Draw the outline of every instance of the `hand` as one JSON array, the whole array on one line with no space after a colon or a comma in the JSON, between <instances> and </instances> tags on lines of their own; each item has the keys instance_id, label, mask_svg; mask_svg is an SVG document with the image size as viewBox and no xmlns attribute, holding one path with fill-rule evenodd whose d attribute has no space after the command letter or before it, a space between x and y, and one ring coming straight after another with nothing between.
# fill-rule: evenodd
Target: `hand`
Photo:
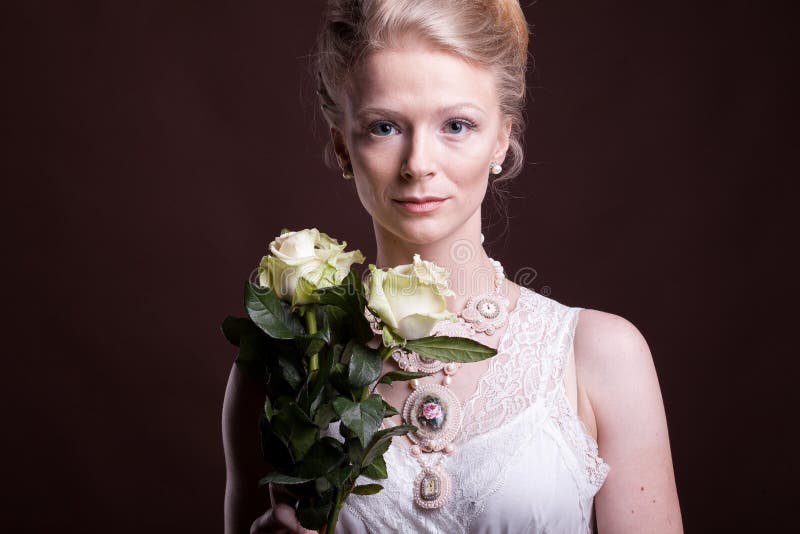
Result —
<instances>
[{"instance_id":1,"label":"hand","mask_svg":"<svg viewBox=\"0 0 800 534\"><path fill-rule=\"evenodd\" d=\"M317 534L318 531L309 530L304 528L297 519L295 509L291 504L297 500L281 486L270 485L270 490L271 508L264 514L255 520L252 525L250 530L250 534L264 534L268 533L283 534ZM324 534L325 528L319 533Z\"/></svg>"}]
</instances>

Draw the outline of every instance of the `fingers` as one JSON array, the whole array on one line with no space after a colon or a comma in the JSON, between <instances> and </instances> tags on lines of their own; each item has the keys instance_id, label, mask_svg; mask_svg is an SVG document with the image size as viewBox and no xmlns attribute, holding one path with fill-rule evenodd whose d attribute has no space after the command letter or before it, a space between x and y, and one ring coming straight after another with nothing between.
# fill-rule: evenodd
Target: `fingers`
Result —
<instances>
[{"instance_id":1,"label":"fingers","mask_svg":"<svg viewBox=\"0 0 800 534\"><path fill-rule=\"evenodd\" d=\"M296 516L296 512L294 508L284 503L277 503L273 513L273 516L278 523L285 526L293 534L304 534L312 531L309 531L303 528Z\"/></svg>"},{"instance_id":2,"label":"fingers","mask_svg":"<svg viewBox=\"0 0 800 534\"><path fill-rule=\"evenodd\" d=\"M250 529L250 534L264 534L268 533L273 534L316 534L316 531L309 530L304 528L297 519L295 509L286 503L278 502L274 504L274 508L255 520Z\"/></svg>"}]
</instances>

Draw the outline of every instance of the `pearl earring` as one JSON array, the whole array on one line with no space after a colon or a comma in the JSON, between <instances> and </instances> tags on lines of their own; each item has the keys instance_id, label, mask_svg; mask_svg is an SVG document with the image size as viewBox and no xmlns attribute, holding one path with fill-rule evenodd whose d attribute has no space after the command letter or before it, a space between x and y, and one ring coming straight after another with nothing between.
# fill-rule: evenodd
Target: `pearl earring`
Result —
<instances>
[{"instance_id":1,"label":"pearl earring","mask_svg":"<svg viewBox=\"0 0 800 534\"><path fill-rule=\"evenodd\" d=\"M492 174L497 175L501 173L502 171L502 167L498 162L494 161L493 160L490 164L490 170Z\"/></svg>"},{"instance_id":2,"label":"pearl earring","mask_svg":"<svg viewBox=\"0 0 800 534\"><path fill-rule=\"evenodd\" d=\"M348 179L352 179L354 176L352 172L352 171L347 169L348 165L341 165L343 178Z\"/></svg>"}]
</instances>

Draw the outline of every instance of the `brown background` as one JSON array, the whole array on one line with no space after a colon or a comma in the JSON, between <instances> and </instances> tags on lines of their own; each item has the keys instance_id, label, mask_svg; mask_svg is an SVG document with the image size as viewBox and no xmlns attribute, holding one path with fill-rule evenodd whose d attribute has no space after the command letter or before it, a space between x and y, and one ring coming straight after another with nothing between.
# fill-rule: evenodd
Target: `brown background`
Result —
<instances>
[{"instance_id":1,"label":"brown background","mask_svg":"<svg viewBox=\"0 0 800 534\"><path fill-rule=\"evenodd\" d=\"M234 353L218 329L225 314L241 314L241 285L280 228L319 227L375 258L370 223L350 184L321 163L325 129L316 114L307 58L318 23L321 2L31 2L4 3L1 9L3 67L4 313L2 530L9 532L221 532L224 471L219 425L222 394ZM524 7L534 31L526 170L515 183L510 232L501 236L501 225L486 231L490 254L501 260L509 273L536 269L527 285L569 305L596 308L624 316L641 330L650 344L663 388L681 502L687 532L767 532L792 518L798 469L792 436L796 424L787 395L796 378L791 292L797 285L788 261L797 239L790 182L797 178L781 122L790 92L781 78L789 69L790 17L772 2L611 2L546 0Z\"/></svg>"}]
</instances>

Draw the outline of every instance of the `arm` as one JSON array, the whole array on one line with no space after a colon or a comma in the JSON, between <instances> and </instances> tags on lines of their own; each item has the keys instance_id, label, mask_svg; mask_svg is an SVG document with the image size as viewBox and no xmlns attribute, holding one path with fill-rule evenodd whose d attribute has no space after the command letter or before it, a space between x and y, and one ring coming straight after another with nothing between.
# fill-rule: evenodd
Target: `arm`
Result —
<instances>
[{"instance_id":1,"label":"arm","mask_svg":"<svg viewBox=\"0 0 800 534\"><path fill-rule=\"evenodd\" d=\"M575 357L578 380L586 391L597 422L599 453L611 467L608 477L595 498L598 533L683 533L682 521L675 481L665 413L658 380L648 345L636 327L622 317L594 310L582 310L575 334Z\"/></svg>"},{"instance_id":2,"label":"arm","mask_svg":"<svg viewBox=\"0 0 800 534\"><path fill-rule=\"evenodd\" d=\"M225 395L222 414L222 429L226 466L226 481L224 507L225 534L249 533L254 520L263 514L270 506L270 496L266 488L259 489L257 485L260 478L266 474L268 467L265 463L259 445L258 421L266 393L264 388L245 375L234 365L230 373Z\"/></svg>"}]
</instances>

